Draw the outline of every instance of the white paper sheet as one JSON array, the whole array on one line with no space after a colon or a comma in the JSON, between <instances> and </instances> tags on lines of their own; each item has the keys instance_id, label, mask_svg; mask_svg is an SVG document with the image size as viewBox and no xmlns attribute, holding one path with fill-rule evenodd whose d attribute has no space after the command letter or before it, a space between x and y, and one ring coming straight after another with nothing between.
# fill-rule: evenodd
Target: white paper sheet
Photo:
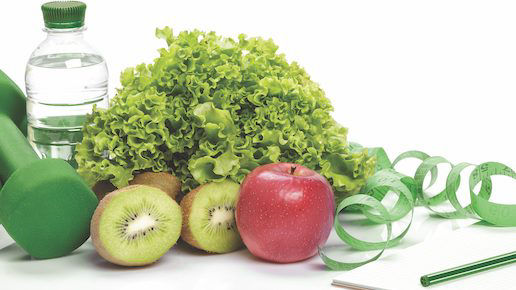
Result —
<instances>
[{"instance_id":1,"label":"white paper sheet","mask_svg":"<svg viewBox=\"0 0 516 290\"><path fill-rule=\"evenodd\" d=\"M379 260L342 274L334 278L334 282L344 282L385 289L514 289L514 277L516 273L516 263L466 277L425 288L421 286L419 280L422 275L431 273L453 267L510 252L516 251L516 227L509 228L493 227L484 225L474 224L474 225L455 231L444 236L438 236L399 252L380 258Z\"/></svg>"}]
</instances>

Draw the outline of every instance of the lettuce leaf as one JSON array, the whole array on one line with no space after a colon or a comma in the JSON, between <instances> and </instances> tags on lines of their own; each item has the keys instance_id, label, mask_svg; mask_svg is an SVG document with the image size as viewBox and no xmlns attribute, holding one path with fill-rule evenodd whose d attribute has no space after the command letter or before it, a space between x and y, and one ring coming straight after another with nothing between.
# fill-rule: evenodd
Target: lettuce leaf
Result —
<instances>
[{"instance_id":1,"label":"lettuce leaf","mask_svg":"<svg viewBox=\"0 0 516 290\"><path fill-rule=\"evenodd\" d=\"M80 175L91 184L103 180L110 180L116 187L124 187L139 171L171 171L181 179L183 192L189 191L200 184L229 178L240 183L251 170L260 165L273 162L292 162L302 164L319 172L331 182L338 199L357 193L374 170L375 158L368 155L367 149L350 149L347 142L347 129L336 123L330 114L334 109L322 90L296 62L289 63L273 41L239 35L237 40L221 37L213 32L187 31L174 35L170 28L156 29L156 36L165 40L168 46L159 50L160 56L151 64L141 64L121 72L121 86L107 111L95 108L85 125L82 143L77 146L76 159Z\"/></svg>"}]
</instances>

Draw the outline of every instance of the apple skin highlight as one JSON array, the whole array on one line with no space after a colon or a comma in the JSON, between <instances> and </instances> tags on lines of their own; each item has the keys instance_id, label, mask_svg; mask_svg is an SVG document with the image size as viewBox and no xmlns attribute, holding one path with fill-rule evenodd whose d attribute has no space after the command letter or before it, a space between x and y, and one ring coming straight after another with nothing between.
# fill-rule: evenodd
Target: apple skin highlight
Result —
<instances>
[{"instance_id":1,"label":"apple skin highlight","mask_svg":"<svg viewBox=\"0 0 516 290\"><path fill-rule=\"evenodd\" d=\"M334 194L331 186L325 178L316 172L301 165L290 163L276 163L261 166L252 171L244 180L240 188L240 194L236 210L236 220L238 229L244 243L252 254L265 260L280 263L288 263L304 260L315 255L318 247L324 245L328 238L332 228L335 208Z\"/></svg>"}]
</instances>

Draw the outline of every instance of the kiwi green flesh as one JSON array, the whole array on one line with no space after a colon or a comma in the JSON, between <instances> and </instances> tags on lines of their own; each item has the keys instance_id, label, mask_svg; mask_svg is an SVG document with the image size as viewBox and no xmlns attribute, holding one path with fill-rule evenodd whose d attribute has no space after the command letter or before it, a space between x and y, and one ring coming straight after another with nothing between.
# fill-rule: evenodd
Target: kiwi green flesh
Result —
<instances>
[{"instance_id":1,"label":"kiwi green flesh","mask_svg":"<svg viewBox=\"0 0 516 290\"><path fill-rule=\"evenodd\" d=\"M239 185L230 181L225 181L221 183L211 183L203 185L197 193L192 203L188 222L191 233L199 246L206 251L216 253L224 253L233 251L242 247L242 242L236 226L234 211L236 205L239 189Z\"/></svg>"},{"instance_id":2,"label":"kiwi green flesh","mask_svg":"<svg viewBox=\"0 0 516 290\"><path fill-rule=\"evenodd\" d=\"M110 199L103 199L100 206L104 207L102 214L98 223L98 235L97 239L106 254L108 260L122 265L142 265L149 264L157 260L167 252L177 241L180 235L182 220L181 209L177 203L161 190L153 187L141 185L136 185L121 189L119 194L114 194Z\"/></svg>"}]
</instances>

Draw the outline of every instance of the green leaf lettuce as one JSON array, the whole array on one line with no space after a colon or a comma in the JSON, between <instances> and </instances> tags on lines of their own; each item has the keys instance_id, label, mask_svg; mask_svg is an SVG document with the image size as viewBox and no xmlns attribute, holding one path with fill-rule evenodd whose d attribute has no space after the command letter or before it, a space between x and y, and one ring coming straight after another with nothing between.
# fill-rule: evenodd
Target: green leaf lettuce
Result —
<instances>
[{"instance_id":1,"label":"green leaf lettuce","mask_svg":"<svg viewBox=\"0 0 516 290\"><path fill-rule=\"evenodd\" d=\"M88 118L82 142L77 147L78 172L91 184L103 180L109 180L117 187L126 186L136 173L142 171L170 171L180 178L185 192L203 183L229 178L239 182L258 165L274 162L291 162L298 163L318 171L330 181L338 198L357 193L374 170L375 158L368 156L367 149L350 149L346 140L347 129L336 123L330 114L334 110L322 90L296 62L289 63L283 54L276 53L278 48L272 41L240 35L237 40L199 31L181 32L177 36L167 27L156 31L157 37L165 39L168 47L159 50L160 56L151 64L142 64L121 72L121 85L107 110L95 109Z\"/></svg>"}]
</instances>

